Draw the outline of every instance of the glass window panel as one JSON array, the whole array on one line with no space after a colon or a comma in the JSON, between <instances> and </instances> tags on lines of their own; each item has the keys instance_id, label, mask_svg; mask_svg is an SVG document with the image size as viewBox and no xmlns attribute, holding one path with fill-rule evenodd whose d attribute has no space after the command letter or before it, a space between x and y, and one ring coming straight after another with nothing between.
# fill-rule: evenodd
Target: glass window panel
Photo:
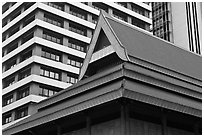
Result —
<instances>
[{"instance_id":1,"label":"glass window panel","mask_svg":"<svg viewBox=\"0 0 204 137\"><path fill-rule=\"evenodd\" d=\"M44 76L48 76L47 77L49 76L49 71L45 70L44 74L45 72Z\"/></svg>"},{"instance_id":2,"label":"glass window panel","mask_svg":"<svg viewBox=\"0 0 204 137\"><path fill-rule=\"evenodd\" d=\"M47 35L47 39L50 40L51 40L51 36Z\"/></svg>"},{"instance_id":3,"label":"glass window panel","mask_svg":"<svg viewBox=\"0 0 204 137\"><path fill-rule=\"evenodd\" d=\"M45 51L42 51L42 56L45 57Z\"/></svg>"},{"instance_id":4,"label":"glass window panel","mask_svg":"<svg viewBox=\"0 0 204 137\"><path fill-rule=\"evenodd\" d=\"M51 59L55 60L55 55L53 54L51 54Z\"/></svg>"},{"instance_id":5,"label":"glass window panel","mask_svg":"<svg viewBox=\"0 0 204 137\"><path fill-rule=\"evenodd\" d=\"M75 66L75 61L71 60L71 65Z\"/></svg>"},{"instance_id":6,"label":"glass window panel","mask_svg":"<svg viewBox=\"0 0 204 137\"><path fill-rule=\"evenodd\" d=\"M40 74L41 75L45 74L44 73L44 70L42 68Z\"/></svg>"},{"instance_id":7,"label":"glass window panel","mask_svg":"<svg viewBox=\"0 0 204 137\"><path fill-rule=\"evenodd\" d=\"M48 96L48 89L44 89L43 92L45 96Z\"/></svg>"},{"instance_id":8,"label":"glass window panel","mask_svg":"<svg viewBox=\"0 0 204 137\"><path fill-rule=\"evenodd\" d=\"M46 38L46 34L43 34L43 38Z\"/></svg>"},{"instance_id":9,"label":"glass window panel","mask_svg":"<svg viewBox=\"0 0 204 137\"><path fill-rule=\"evenodd\" d=\"M81 51L84 51L84 47L81 47Z\"/></svg>"},{"instance_id":10,"label":"glass window panel","mask_svg":"<svg viewBox=\"0 0 204 137\"><path fill-rule=\"evenodd\" d=\"M75 50L76 46L75 43L74 45L73 43L72 46Z\"/></svg>"},{"instance_id":11,"label":"glass window panel","mask_svg":"<svg viewBox=\"0 0 204 137\"><path fill-rule=\"evenodd\" d=\"M70 82L71 79L68 75L67 78L67 82Z\"/></svg>"},{"instance_id":12,"label":"glass window panel","mask_svg":"<svg viewBox=\"0 0 204 137\"><path fill-rule=\"evenodd\" d=\"M69 58L67 61L67 64L71 65L69 64L71 64L71 60Z\"/></svg>"},{"instance_id":13,"label":"glass window panel","mask_svg":"<svg viewBox=\"0 0 204 137\"><path fill-rule=\"evenodd\" d=\"M50 77L53 78L54 78L54 72L50 72Z\"/></svg>"},{"instance_id":14,"label":"glass window panel","mask_svg":"<svg viewBox=\"0 0 204 137\"><path fill-rule=\"evenodd\" d=\"M75 80L72 76L71 79L70 83L71 81L71 83L75 83Z\"/></svg>"},{"instance_id":15,"label":"glass window panel","mask_svg":"<svg viewBox=\"0 0 204 137\"><path fill-rule=\"evenodd\" d=\"M49 96L52 96L54 93L54 91L50 90L49 91Z\"/></svg>"},{"instance_id":16,"label":"glass window panel","mask_svg":"<svg viewBox=\"0 0 204 137\"><path fill-rule=\"evenodd\" d=\"M57 73L55 73L55 79L59 79L59 74Z\"/></svg>"},{"instance_id":17,"label":"glass window panel","mask_svg":"<svg viewBox=\"0 0 204 137\"><path fill-rule=\"evenodd\" d=\"M60 61L60 58L57 54L56 57L56 61Z\"/></svg>"},{"instance_id":18,"label":"glass window panel","mask_svg":"<svg viewBox=\"0 0 204 137\"><path fill-rule=\"evenodd\" d=\"M57 43L60 43L60 39L57 39Z\"/></svg>"},{"instance_id":19,"label":"glass window panel","mask_svg":"<svg viewBox=\"0 0 204 137\"><path fill-rule=\"evenodd\" d=\"M80 62L76 62L76 66L79 67L80 67Z\"/></svg>"},{"instance_id":20,"label":"glass window panel","mask_svg":"<svg viewBox=\"0 0 204 137\"><path fill-rule=\"evenodd\" d=\"M57 42L57 38L53 37L52 36L52 41L55 42Z\"/></svg>"},{"instance_id":21,"label":"glass window panel","mask_svg":"<svg viewBox=\"0 0 204 137\"><path fill-rule=\"evenodd\" d=\"M46 52L46 58L50 58L50 53Z\"/></svg>"},{"instance_id":22,"label":"glass window panel","mask_svg":"<svg viewBox=\"0 0 204 137\"><path fill-rule=\"evenodd\" d=\"M80 50L80 46L77 45L76 48L78 50Z\"/></svg>"},{"instance_id":23,"label":"glass window panel","mask_svg":"<svg viewBox=\"0 0 204 137\"><path fill-rule=\"evenodd\" d=\"M39 90L39 94L42 95L43 95L43 90L40 86Z\"/></svg>"}]
</instances>

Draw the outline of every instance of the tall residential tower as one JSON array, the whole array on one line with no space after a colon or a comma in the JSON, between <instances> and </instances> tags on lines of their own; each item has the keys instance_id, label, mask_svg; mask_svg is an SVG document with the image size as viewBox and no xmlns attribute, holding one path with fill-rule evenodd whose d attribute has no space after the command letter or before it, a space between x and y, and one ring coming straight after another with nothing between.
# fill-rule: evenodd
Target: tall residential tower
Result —
<instances>
[{"instance_id":1,"label":"tall residential tower","mask_svg":"<svg viewBox=\"0 0 204 137\"><path fill-rule=\"evenodd\" d=\"M9 2L3 3L2 10L2 89L2 105L3 103L2 115L3 129L35 113L35 103L36 103L64 89L77 82L80 69L84 59L94 31L98 18L101 9L117 18L142 29L148 32L152 21L150 18L151 6L147 3L137 3L133 2L121 3L113 3L100 2L102 3L90 2L77 3L63 2L58 3L48 2L37 3L31 2Z\"/></svg>"}]
</instances>

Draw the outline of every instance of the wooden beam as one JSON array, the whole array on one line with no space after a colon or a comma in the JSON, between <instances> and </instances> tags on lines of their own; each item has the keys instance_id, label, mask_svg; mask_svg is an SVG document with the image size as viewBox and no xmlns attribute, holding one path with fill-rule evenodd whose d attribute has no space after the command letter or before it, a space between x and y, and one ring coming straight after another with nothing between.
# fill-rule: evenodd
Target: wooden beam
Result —
<instances>
[{"instance_id":1,"label":"wooden beam","mask_svg":"<svg viewBox=\"0 0 204 137\"><path fill-rule=\"evenodd\" d=\"M161 125L162 131L162 135L167 135L167 116L165 111L162 107L161 109Z\"/></svg>"}]
</instances>

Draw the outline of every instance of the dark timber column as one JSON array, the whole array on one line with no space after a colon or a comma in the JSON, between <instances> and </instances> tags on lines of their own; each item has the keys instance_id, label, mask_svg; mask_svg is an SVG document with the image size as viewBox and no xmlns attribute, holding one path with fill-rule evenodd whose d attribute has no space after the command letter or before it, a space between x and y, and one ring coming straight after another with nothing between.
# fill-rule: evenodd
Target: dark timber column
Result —
<instances>
[{"instance_id":1,"label":"dark timber column","mask_svg":"<svg viewBox=\"0 0 204 137\"><path fill-rule=\"evenodd\" d=\"M56 122L54 122L54 124L56 127L57 135L61 135L61 126Z\"/></svg>"},{"instance_id":2,"label":"dark timber column","mask_svg":"<svg viewBox=\"0 0 204 137\"><path fill-rule=\"evenodd\" d=\"M128 135L129 133L129 127L130 129L129 124L129 107L127 101L122 100L120 103L121 109L120 110L121 116L120 120L121 118L121 125L120 123L121 127L120 126L121 129L121 134L124 135Z\"/></svg>"},{"instance_id":3,"label":"dark timber column","mask_svg":"<svg viewBox=\"0 0 204 137\"><path fill-rule=\"evenodd\" d=\"M88 111L85 112L86 122L87 134L90 135L91 135L91 119L90 115Z\"/></svg>"},{"instance_id":4,"label":"dark timber column","mask_svg":"<svg viewBox=\"0 0 204 137\"><path fill-rule=\"evenodd\" d=\"M199 135L199 122L197 120L194 125L194 133L197 135Z\"/></svg>"},{"instance_id":5,"label":"dark timber column","mask_svg":"<svg viewBox=\"0 0 204 137\"><path fill-rule=\"evenodd\" d=\"M162 133L163 135L167 135L167 120L165 111L162 107L161 109L161 123Z\"/></svg>"}]
</instances>

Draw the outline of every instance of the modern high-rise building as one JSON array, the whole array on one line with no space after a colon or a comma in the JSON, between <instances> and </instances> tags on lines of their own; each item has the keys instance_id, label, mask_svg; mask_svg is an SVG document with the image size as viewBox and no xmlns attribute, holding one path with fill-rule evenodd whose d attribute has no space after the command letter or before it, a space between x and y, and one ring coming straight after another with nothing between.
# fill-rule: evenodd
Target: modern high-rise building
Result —
<instances>
[{"instance_id":1,"label":"modern high-rise building","mask_svg":"<svg viewBox=\"0 0 204 137\"><path fill-rule=\"evenodd\" d=\"M2 106L2 117L3 129L35 113L36 112L35 105L38 102L68 87L77 82L80 69L84 59L94 31L98 18L101 9L117 18L140 28L143 30L148 32L153 20L150 19L151 7L148 3L137 3L133 2L121 3L120 2L114 3L103 2L99 3L95 2L72 3L68 2L59 2L61 3L47 2L38 3L32 2L9 2L3 3L2 10L2 89Z\"/></svg>"},{"instance_id":2,"label":"modern high-rise building","mask_svg":"<svg viewBox=\"0 0 204 137\"><path fill-rule=\"evenodd\" d=\"M171 42L178 46L196 53L201 55L202 35L202 27L201 29L202 23L201 6L202 2L153 2L151 3L152 7L153 35L155 35L163 39Z\"/></svg>"}]
</instances>

